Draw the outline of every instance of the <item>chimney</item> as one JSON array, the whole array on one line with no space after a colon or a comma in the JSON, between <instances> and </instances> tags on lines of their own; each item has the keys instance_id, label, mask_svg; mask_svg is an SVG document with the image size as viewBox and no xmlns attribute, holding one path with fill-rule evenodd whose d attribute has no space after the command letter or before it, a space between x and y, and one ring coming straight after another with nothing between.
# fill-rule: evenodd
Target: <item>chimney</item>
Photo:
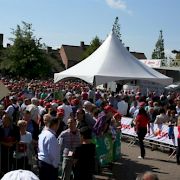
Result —
<instances>
[{"instance_id":1,"label":"chimney","mask_svg":"<svg viewBox=\"0 0 180 180\"><path fill-rule=\"evenodd\" d=\"M0 48L3 48L3 34L0 34Z\"/></svg>"},{"instance_id":2,"label":"chimney","mask_svg":"<svg viewBox=\"0 0 180 180\"><path fill-rule=\"evenodd\" d=\"M84 41L82 41L80 42L80 46L84 51L85 47Z\"/></svg>"},{"instance_id":3,"label":"chimney","mask_svg":"<svg viewBox=\"0 0 180 180\"><path fill-rule=\"evenodd\" d=\"M131 49L128 47L125 48L129 51Z\"/></svg>"},{"instance_id":4,"label":"chimney","mask_svg":"<svg viewBox=\"0 0 180 180\"><path fill-rule=\"evenodd\" d=\"M47 47L47 51L48 53L52 52L52 47Z\"/></svg>"}]
</instances>

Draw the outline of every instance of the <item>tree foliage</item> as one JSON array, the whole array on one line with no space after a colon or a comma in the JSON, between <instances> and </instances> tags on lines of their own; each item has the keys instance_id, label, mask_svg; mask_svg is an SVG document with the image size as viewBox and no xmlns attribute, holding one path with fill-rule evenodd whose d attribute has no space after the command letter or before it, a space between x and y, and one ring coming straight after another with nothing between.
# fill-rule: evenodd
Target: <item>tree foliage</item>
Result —
<instances>
[{"instance_id":1,"label":"tree foliage","mask_svg":"<svg viewBox=\"0 0 180 180\"><path fill-rule=\"evenodd\" d=\"M164 49L164 42L162 30L160 30L159 38L158 39L156 43L155 48L152 54L152 59L166 59Z\"/></svg>"},{"instance_id":2,"label":"tree foliage","mask_svg":"<svg viewBox=\"0 0 180 180\"><path fill-rule=\"evenodd\" d=\"M3 69L7 72L11 74L11 75L22 76L29 78L31 78L47 76L50 71L50 68L45 51L45 47L44 45L40 43L41 38L37 39L36 38L33 33L32 26L32 24L29 24L25 22L22 22L23 26L21 28L18 24L16 30L12 29L12 33L14 36L14 38L10 38L11 42L12 40L12 45L5 50L5 56L1 62L1 69Z\"/></svg>"},{"instance_id":3,"label":"tree foliage","mask_svg":"<svg viewBox=\"0 0 180 180\"><path fill-rule=\"evenodd\" d=\"M119 19L120 18L116 17L113 25L112 31L117 37L120 41L122 41L121 38L120 28Z\"/></svg>"},{"instance_id":4,"label":"tree foliage","mask_svg":"<svg viewBox=\"0 0 180 180\"><path fill-rule=\"evenodd\" d=\"M81 59L83 60L84 59L91 55L102 43L102 41L96 36L91 42L89 47L87 48L83 54Z\"/></svg>"}]
</instances>

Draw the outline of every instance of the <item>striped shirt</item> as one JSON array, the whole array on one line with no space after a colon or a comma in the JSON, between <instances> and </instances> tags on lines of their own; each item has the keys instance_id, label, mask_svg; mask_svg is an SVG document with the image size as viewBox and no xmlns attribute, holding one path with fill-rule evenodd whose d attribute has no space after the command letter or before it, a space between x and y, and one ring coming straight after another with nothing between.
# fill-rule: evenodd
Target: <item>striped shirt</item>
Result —
<instances>
[{"instance_id":1,"label":"striped shirt","mask_svg":"<svg viewBox=\"0 0 180 180\"><path fill-rule=\"evenodd\" d=\"M64 131L59 135L58 139L60 146L60 153L61 161L63 156L68 156L69 151L70 151L74 152L77 146L78 147L80 144L80 134L78 130L74 133L71 132L70 129L68 129Z\"/></svg>"}]
</instances>

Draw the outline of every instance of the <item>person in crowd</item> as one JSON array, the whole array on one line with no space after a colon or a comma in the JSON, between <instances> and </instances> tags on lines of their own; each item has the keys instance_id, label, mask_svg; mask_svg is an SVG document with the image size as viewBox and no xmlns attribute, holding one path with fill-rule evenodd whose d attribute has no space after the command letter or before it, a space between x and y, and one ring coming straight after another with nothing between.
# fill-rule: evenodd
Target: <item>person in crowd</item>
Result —
<instances>
[{"instance_id":1,"label":"person in crowd","mask_svg":"<svg viewBox=\"0 0 180 180\"><path fill-rule=\"evenodd\" d=\"M3 176L1 180L39 180L38 176L37 176L32 172L28 170L24 170L20 169L18 170L14 170L7 173Z\"/></svg>"},{"instance_id":2,"label":"person in crowd","mask_svg":"<svg viewBox=\"0 0 180 180\"><path fill-rule=\"evenodd\" d=\"M113 116L113 114L115 114L117 112L112 106L108 105L107 104L104 108L104 109L100 114L93 128L93 132L98 136L100 136L104 134L109 130L109 125L110 127L111 120Z\"/></svg>"},{"instance_id":3,"label":"person in crowd","mask_svg":"<svg viewBox=\"0 0 180 180\"><path fill-rule=\"evenodd\" d=\"M113 92L111 92L108 98L109 105L110 105L116 109L117 109L117 99L115 97L115 93Z\"/></svg>"},{"instance_id":4,"label":"person in crowd","mask_svg":"<svg viewBox=\"0 0 180 180\"><path fill-rule=\"evenodd\" d=\"M26 108L30 103L31 105L31 100L29 98L25 98L23 101L23 102L20 109L21 109L21 113L23 114L23 113L26 109Z\"/></svg>"},{"instance_id":5,"label":"person in crowd","mask_svg":"<svg viewBox=\"0 0 180 180\"><path fill-rule=\"evenodd\" d=\"M73 163L73 154L77 146L78 147L80 144L80 134L77 128L76 127L76 122L74 118L69 118L67 122L68 126L68 129L63 131L62 132L59 136L58 139L60 147L60 162L62 170L62 180L70 180L71 175L72 171Z\"/></svg>"},{"instance_id":6,"label":"person in crowd","mask_svg":"<svg viewBox=\"0 0 180 180\"><path fill-rule=\"evenodd\" d=\"M178 116L177 127L178 131L177 142L176 155L176 161L179 166L180 164L180 115Z\"/></svg>"},{"instance_id":7,"label":"person in crowd","mask_svg":"<svg viewBox=\"0 0 180 180\"><path fill-rule=\"evenodd\" d=\"M177 124L176 110L175 112L175 110L171 110L170 117L168 123L168 133L169 139L175 140L173 139L175 139L174 130L174 126L178 125Z\"/></svg>"},{"instance_id":8,"label":"person in crowd","mask_svg":"<svg viewBox=\"0 0 180 180\"><path fill-rule=\"evenodd\" d=\"M80 129L81 145L75 149L75 151L73 155L74 163L74 168L73 166L74 172L74 180L93 180L93 175L95 171L95 161L96 149L95 144L92 143L92 130L90 129L86 126L81 128Z\"/></svg>"},{"instance_id":9,"label":"person in crowd","mask_svg":"<svg viewBox=\"0 0 180 180\"><path fill-rule=\"evenodd\" d=\"M122 116L126 116L128 112L128 103L126 102L126 98L122 97L120 97L120 100L117 105L118 109L118 111Z\"/></svg>"},{"instance_id":10,"label":"person in crowd","mask_svg":"<svg viewBox=\"0 0 180 180\"><path fill-rule=\"evenodd\" d=\"M136 100L134 100L131 107L130 108L129 113L130 117L134 117L134 113L138 108L138 104Z\"/></svg>"},{"instance_id":11,"label":"person in crowd","mask_svg":"<svg viewBox=\"0 0 180 180\"><path fill-rule=\"evenodd\" d=\"M58 118L51 118L47 123L47 128L44 128L44 129L39 136L38 145L38 158L39 176L40 180L57 180L58 176L58 172L60 161L60 149L56 136L56 132L59 126L59 122Z\"/></svg>"},{"instance_id":12,"label":"person in crowd","mask_svg":"<svg viewBox=\"0 0 180 180\"><path fill-rule=\"evenodd\" d=\"M64 130L68 128L67 127L63 121L64 113L64 109L58 109L56 116L59 120L59 125L58 129L56 133L57 139L63 130L64 132Z\"/></svg>"},{"instance_id":13,"label":"person in crowd","mask_svg":"<svg viewBox=\"0 0 180 180\"><path fill-rule=\"evenodd\" d=\"M5 110L3 105L1 103L0 105L0 127L2 124L2 118L5 113Z\"/></svg>"},{"instance_id":14,"label":"person in crowd","mask_svg":"<svg viewBox=\"0 0 180 180\"><path fill-rule=\"evenodd\" d=\"M152 108L153 107L154 109L153 102L152 100L149 100L147 106L146 105L145 109L147 113L151 107Z\"/></svg>"},{"instance_id":15,"label":"person in crowd","mask_svg":"<svg viewBox=\"0 0 180 180\"><path fill-rule=\"evenodd\" d=\"M50 104L49 113L52 117L56 117L57 113L57 110L58 104L54 102L51 102Z\"/></svg>"},{"instance_id":16,"label":"person in crowd","mask_svg":"<svg viewBox=\"0 0 180 180\"><path fill-rule=\"evenodd\" d=\"M137 157L139 158L143 158L144 160L145 154L144 141L143 143L144 138L148 131L149 134L150 130L149 119L147 114L144 108L142 106L139 110L139 112L135 119L135 130L138 136L139 143L140 149L140 153L141 155ZM147 127L148 125L148 129L147 131Z\"/></svg>"},{"instance_id":17,"label":"person in crowd","mask_svg":"<svg viewBox=\"0 0 180 180\"><path fill-rule=\"evenodd\" d=\"M81 108L79 108L76 112L75 118L77 123L77 128L80 129L83 127L89 126L88 125L85 119L85 111Z\"/></svg>"},{"instance_id":18,"label":"person in crowd","mask_svg":"<svg viewBox=\"0 0 180 180\"><path fill-rule=\"evenodd\" d=\"M5 111L11 119L12 123L16 124L19 119L20 114L20 110L19 106L17 102L17 97L15 96L10 96L11 105L9 105Z\"/></svg>"},{"instance_id":19,"label":"person in crowd","mask_svg":"<svg viewBox=\"0 0 180 180\"><path fill-rule=\"evenodd\" d=\"M137 180L159 180L158 176L152 172L151 171L147 171L143 173L138 175L136 179Z\"/></svg>"},{"instance_id":20,"label":"person in crowd","mask_svg":"<svg viewBox=\"0 0 180 180\"><path fill-rule=\"evenodd\" d=\"M121 121L122 115L118 112L113 115L115 129L119 131L121 130Z\"/></svg>"},{"instance_id":21,"label":"person in crowd","mask_svg":"<svg viewBox=\"0 0 180 180\"><path fill-rule=\"evenodd\" d=\"M179 97L176 102L176 108L177 116L179 116L180 114L180 97Z\"/></svg>"},{"instance_id":22,"label":"person in crowd","mask_svg":"<svg viewBox=\"0 0 180 180\"><path fill-rule=\"evenodd\" d=\"M95 92L93 87L89 87L88 94L88 100L92 103L94 103L95 96Z\"/></svg>"},{"instance_id":23,"label":"person in crowd","mask_svg":"<svg viewBox=\"0 0 180 180\"><path fill-rule=\"evenodd\" d=\"M73 117L73 113L72 108L67 99L65 97L63 100L63 104L59 106L58 106L57 110L60 109L64 109L64 114L63 121L67 127L67 119L68 121L69 117Z\"/></svg>"},{"instance_id":24,"label":"person in crowd","mask_svg":"<svg viewBox=\"0 0 180 180\"><path fill-rule=\"evenodd\" d=\"M26 107L26 110L30 112L31 114L31 120L35 121L37 124L40 118L38 104L39 106L39 100L37 98L33 97L31 100L31 104Z\"/></svg>"},{"instance_id":25,"label":"person in crowd","mask_svg":"<svg viewBox=\"0 0 180 180\"><path fill-rule=\"evenodd\" d=\"M158 128L155 133L155 135L158 135L162 130L162 125L168 123L169 119L169 117L167 116L165 111L164 108L161 108L159 111L160 114L156 116L156 118L154 122L154 124L157 124Z\"/></svg>"},{"instance_id":26,"label":"person in crowd","mask_svg":"<svg viewBox=\"0 0 180 180\"><path fill-rule=\"evenodd\" d=\"M82 99L83 101L87 101L88 99L88 95L87 88L82 88L82 94L81 92Z\"/></svg>"},{"instance_id":27,"label":"person in crowd","mask_svg":"<svg viewBox=\"0 0 180 180\"><path fill-rule=\"evenodd\" d=\"M23 118L21 118L27 122L26 131L30 132L32 136L32 142L34 150L34 153L37 154L38 138L40 132L39 130L39 126L36 122L31 119L31 113L29 111L25 110L23 113Z\"/></svg>"},{"instance_id":28,"label":"person in crowd","mask_svg":"<svg viewBox=\"0 0 180 180\"><path fill-rule=\"evenodd\" d=\"M14 155L15 160L14 164L16 169L22 169L31 170L32 156L32 134L30 132L26 131L27 125L27 121L23 120L19 120L17 123L18 128L19 126L20 134L20 140L17 144L17 146Z\"/></svg>"},{"instance_id":29,"label":"person in crowd","mask_svg":"<svg viewBox=\"0 0 180 180\"><path fill-rule=\"evenodd\" d=\"M95 120L93 119L92 112L92 107L93 107L91 102L89 101L85 101L83 105L84 106L85 116L85 120L88 125L89 128L92 129L95 123Z\"/></svg>"},{"instance_id":30,"label":"person in crowd","mask_svg":"<svg viewBox=\"0 0 180 180\"><path fill-rule=\"evenodd\" d=\"M96 121L97 121L100 111L101 112L99 108L94 108L92 112L93 119Z\"/></svg>"},{"instance_id":31,"label":"person in crowd","mask_svg":"<svg viewBox=\"0 0 180 180\"><path fill-rule=\"evenodd\" d=\"M9 114L4 114L2 118L2 124L0 127L0 136L1 154L1 162L3 162L3 166L1 163L1 172L4 173L8 172L8 171L12 170L13 160L13 152L14 152L16 148L16 144L19 142L20 138L20 134L19 129L17 126L17 125L11 123L11 118L7 115Z\"/></svg>"},{"instance_id":32,"label":"person in crowd","mask_svg":"<svg viewBox=\"0 0 180 180\"><path fill-rule=\"evenodd\" d=\"M122 117L120 113L118 112L114 114L111 120L110 127L110 132L112 135L112 140L115 140L117 135L117 133L121 131L121 117Z\"/></svg>"},{"instance_id":33,"label":"person in crowd","mask_svg":"<svg viewBox=\"0 0 180 180\"><path fill-rule=\"evenodd\" d=\"M156 118L156 114L154 110L154 107L149 107L147 112L149 119L151 132L154 134L154 122Z\"/></svg>"},{"instance_id":34,"label":"person in crowd","mask_svg":"<svg viewBox=\"0 0 180 180\"><path fill-rule=\"evenodd\" d=\"M43 130L46 129L48 129L48 125L50 120L51 120L52 116L48 113L47 113L43 115L43 121L44 125Z\"/></svg>"},{"instance_id":35,"label":"person in crowd","mask_svg":"<svg viewBox=\"0 0 180 180\"><path fill-rule=\"evenodd\" d=\"M73 98L71 101L71 105L73 113L74 118L76 113L76 112L79 107L80 107L80 103L78 98Z\"/></svg>"}]
</instances>

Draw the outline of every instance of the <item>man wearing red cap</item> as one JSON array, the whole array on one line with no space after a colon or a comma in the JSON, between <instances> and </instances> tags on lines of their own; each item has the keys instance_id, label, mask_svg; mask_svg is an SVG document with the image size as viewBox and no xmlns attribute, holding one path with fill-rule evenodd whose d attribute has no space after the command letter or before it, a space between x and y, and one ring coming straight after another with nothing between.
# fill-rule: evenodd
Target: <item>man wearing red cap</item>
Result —
<instances>
[{"instance_id":1,"label":"man wearing red cap","mask_svg":"<svg viewBox=\"0 0 180 180\"><path fill-rule=\"evenodd\" d=\"M113 113L114 115L117 111L111 106L110 105L106 105L104 108L103 112L101 114L98 118L93 128L94 131L97 136L102 135L107 132L107 131L109 128L110 122L111 124L111 118L113 117Z\"/></svg>"}]
</instances>

